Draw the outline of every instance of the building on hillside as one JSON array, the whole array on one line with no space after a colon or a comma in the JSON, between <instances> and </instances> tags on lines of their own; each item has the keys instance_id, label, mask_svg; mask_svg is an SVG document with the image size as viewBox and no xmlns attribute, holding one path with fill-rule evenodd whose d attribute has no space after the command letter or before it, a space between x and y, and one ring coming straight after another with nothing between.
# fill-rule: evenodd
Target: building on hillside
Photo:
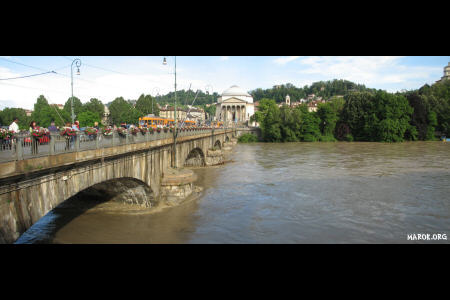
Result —
<instances>
[{"instance_id":1,"label":"building on hillside","mask_svg":"<svg viewBox=\"0 0 450 300\"><path fill-rule=\"evenodd\" d=\"M321 103L325 103L325 101L323 100L314 100L310 102L309 102L307 106L308 106L308 111L310 112L317 111L318 107L319 104Z\"/></svg>"},{"instance_id":2,"label":"building on hillside","mask_svg":"<svg viewBox=\"0 0 450 300\"><path fill-rule=\"evenodd\" d=\"M175 117L175 112L174 107L166 105L165 107L161 107L160 110L159 116L163 118L172 119L176 118ZM187 115L187 111L183 109L179 108L178 107L176 112L177 114L177 118L178 122L180 122L185 119Z\"/></svg>"},{"instance_id":3,"label":"building on hillside","mask_svg":"<svg viewBox=\"0 0 450 300\"><path fill-rule=\"evenodd\" d=\"M238 124L248 124L251 117L254 113L254 108L253 97L248 93L237 85L232 85L229 89L225 90L222 94L218 99L218 103L216 103L216 120L224 122L229 126L233 123Z\"/></svg>"},{"instance_id":4,"label":"building on hillside","mask_svg":"<svg viewBox=\"0 0 450 300\"><path fill-rule=\"evenodd\" d=\"M189 114L187 114L187 120L191 120L196 121L197 124L202 124L204 123L206 119L205 112L203 109L194 107L190 107L189 112Z\"/></svg>"},{"instance_id":5,"label":"building on hillside","mask_svg":"<svg viewBox=\"0 0 450 300\"><path fill-rule=\"evenodd\" d=\"M307 100L310 101L310 100L314 100L316 96L314 95L316 94L311 94L307 96Z\"/></svg>"},{"instance_id":6,"label":"building on hillside","mask_svg":"<svg viewBox=\"0 0 450 300\"><path fill-rule=\"evenodd\" d=\"M25 110L26 116L29 117L32 115L33 111L34 110Z\"/></svg>"},{"instance_id":7,"label":"building on hillside","mask_svg":"<svg viewBox=\"0 0 450 300\"><path fill-rule=\"evenodd\" d=\"M441 76L441 79L435 82L437 83L441 82L445 80L450 80L450 61L447 66L444 67L444 73L442 78Z\"/></svg>"}]
</instances>

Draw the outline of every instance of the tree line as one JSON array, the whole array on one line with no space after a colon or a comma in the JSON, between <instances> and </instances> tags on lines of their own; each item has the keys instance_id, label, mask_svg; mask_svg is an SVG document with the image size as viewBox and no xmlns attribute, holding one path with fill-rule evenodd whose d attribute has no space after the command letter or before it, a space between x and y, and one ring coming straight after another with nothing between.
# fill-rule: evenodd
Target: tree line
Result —
<instances>
[{"instance_id":1,"label":"tree line","mask_svg":"<svg viewBox=\"0 0 450 300\"><path fill-rule=\"evenodd\" d=\"M56 105L50 104L44 95L40 95L37 99L31 116L27 116L25 109L19 108L6 108L0 111L0 124L4 125L8 125L12 123L14 117L19 118L19 128L22 130L27 130L31 121L35 121L40 127L48 127L53 120L56 126L60 127L71 121L71 97L66 101L63 109L59 109ZM127 101L122 97L118 97L109 103L110 117L113 124L119 125L124 122L130 124L137 124L139 117L152 113L159 116L159 109L154 101L152 105L152 96L142 94L137 100L134 106L131 101ZM104 104L99 99L91 98L88 102L82 103L78 97L73 97L73 104L75 119L79 121L81 127L92 127L97 121L101 127L101 121L104 114Z\"/></svg>"},{"instance_id":2,"label":"tree line","mask_svg":"<svg viewBox=\"0 0 450 300\"><path fill-rule=\"evenodd\" d=\"M436 140L441 135L450 136L450 81L444 81L430 86L426 85L418 90L399 93L390 93L380 90L349 91L343 98L333 97L328 101L318 105L317 111L308 111L307 105L300 105L296 107L278 106L275 99L264 98L260 100L259 109L252 118L260 124L263 140L267 142L324 141L360 141L399 142L409 140Z\"/></svg>"},{"instance_id":3,"label":"tree line","mask_svg":"<svg viewBox=\"0 0 450 300\"><path fill-rule=\"evenodd\" d=\"M284 102L286 95L290 96L292 101L296 101L307 98L308 95L313 94L324 99L328 99L333 96L338 95L344 96L350 92L361 91L375 92L377 89L366 88L365 85L357 84L347 80L341 80L335 79L331 81L321 81L312 83L311 86L306 85L303 87L297 87L290 83L276 86L269 89L263 89L259 88L250 92L255 101L259 101L263 99L272 99L279 103Z\"/></svg>"}]
</instances>

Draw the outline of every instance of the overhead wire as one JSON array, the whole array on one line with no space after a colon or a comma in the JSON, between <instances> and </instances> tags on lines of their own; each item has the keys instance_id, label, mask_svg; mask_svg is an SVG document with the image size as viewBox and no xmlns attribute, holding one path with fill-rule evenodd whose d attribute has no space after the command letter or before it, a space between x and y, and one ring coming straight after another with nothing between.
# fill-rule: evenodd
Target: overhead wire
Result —
<instances>
[{"instance_id":1,"label":"overhead wire","mask_svg":"<svg viewBox=\"0 0 450 300\"><path fill-rule=\"evenodd\" d=\"M9 80L25 78L37 76L43 75L51 73L57 74L56 73L55 71L50 71L46 72L37 74L33 74L29 75L16 77L8 78L0 78L0 80Z\"/></svg>"},{"instance_id":2,"label":"overhead wire","mask_svg":"<svg viewBox=\"0 0 450 300\"><path fill-rule=\"evenodd\" d=\"M45 71L45 73L38 74L41 75L48 73L54 73L54 74L69 78L71 76L55 71L60 70L70 67L70 65L68 65L55 69L52 71L48 71L41 68L22 63L5 58L0 57L0 59L16 64L43 71ZM88 79L82 78L76 78L79 80L87 82L93 84L106 86L112 88L119 89L123 90L124 88L120 87L116 85L111 85L93 81ZM84 63L84 65L94 68L100 69L109 72L125 75L132 75L126 73L113 70ZM28 87L16 85L14 86L32 89L36 89L41 90L38 88ZM64 92L46 89L47 91L51 91L59 93L66 93ZM65 56L61 56L70 61L74 61L70 58ZM86 96L91 98L93 97L85 94L77 93L80 95ZM132 90L135 90L130 88L125 87L125 89ZM7 83L1 82L3 85ZM13 86L13 84L7 84ZM96 98L102 98L101 96ZM31 77L30 75L26 77ZM190 85L189 91L191 87ZM84 87L79 87L82 88Z\"/></svg>"}]
</instances>

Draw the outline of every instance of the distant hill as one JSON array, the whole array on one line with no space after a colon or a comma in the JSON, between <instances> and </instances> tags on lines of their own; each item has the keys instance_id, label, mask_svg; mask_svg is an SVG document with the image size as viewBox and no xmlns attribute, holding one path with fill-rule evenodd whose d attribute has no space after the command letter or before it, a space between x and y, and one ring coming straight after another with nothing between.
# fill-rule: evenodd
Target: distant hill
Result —
<instances>
[{"instance_id":1,"label":"distant hill","mask_svg":"<svg viewBox=\"0 0 450 300\"><path fill-rule=\"evenodd\" d=\"M375 92L376 89L367 88L365 85L357 84L351 81L335 79L331 81L323 81L315 82L309 86L305 86L301 88L297 87L290 83L275 86L269 89L263 89L259 88L250 92L254 99L254 101L258 101L264 98L272 99L279 103L284 102L287 94L289 94L291 101L298 101L299 99L306 98L309 94L314 94L325 99L332 98L330 97L340 95L344 96L351 91L364 91Z\"/></svg>"}]
</instances>

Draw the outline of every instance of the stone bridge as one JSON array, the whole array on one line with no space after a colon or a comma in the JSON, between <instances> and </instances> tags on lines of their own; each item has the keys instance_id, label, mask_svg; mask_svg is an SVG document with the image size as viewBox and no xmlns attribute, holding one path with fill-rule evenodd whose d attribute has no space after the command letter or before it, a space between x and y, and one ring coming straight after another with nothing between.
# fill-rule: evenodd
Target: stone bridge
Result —
<instances>
[{"instance_id":1,"label":"stone bridge","mask_svg":"<svg viewBox=\"0 0 450 300\"><path fill-rule=\"evenodd\" d=\"M176 141L176 160L173 159L174 139L172 132L150 133L134 138L130 135L122 139L113 136L111 144L102 146L98 139L91 142L91 147L84 146L83 142L78 142L74 150L59 152L55 151L58 138L53 138L48 153L31 156L22 154L20 158L0 163L0 243L13 243L23 233L42 217L61 203L80 192L99 184L109 183L112 187L115 181L123 179L137 182L151 190L153 200L145 206L152 206L170 193L171 186L176 185L188 195L192 189L192 182L196 179L182 166L207 166L221 163L223 158L220 154L220 149L230 147L226 144L235 136L235 129L206 129L202 130L179 132ZM177 168L173 168L174 162Z\"/></svg>"}]
</instances>

